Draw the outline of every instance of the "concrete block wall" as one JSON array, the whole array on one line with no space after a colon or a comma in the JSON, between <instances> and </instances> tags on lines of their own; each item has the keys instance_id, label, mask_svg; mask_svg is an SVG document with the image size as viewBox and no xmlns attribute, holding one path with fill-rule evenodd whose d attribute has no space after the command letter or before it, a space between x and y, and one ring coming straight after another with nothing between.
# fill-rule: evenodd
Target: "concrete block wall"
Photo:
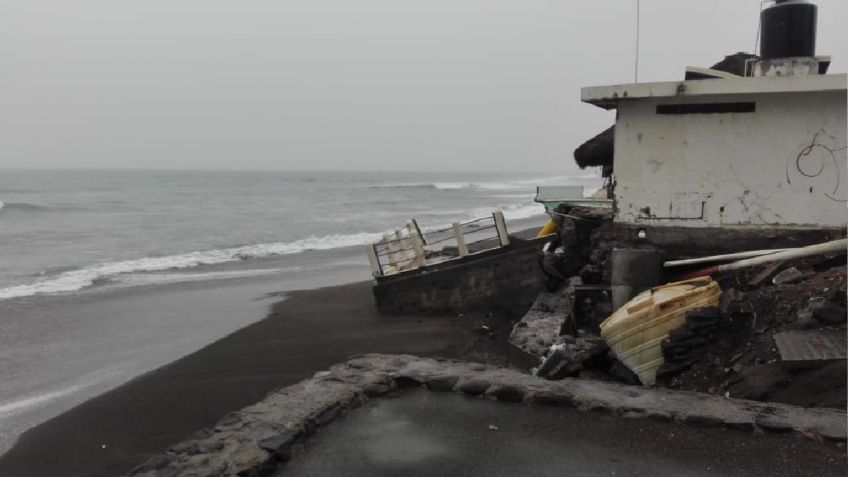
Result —
<instances>
[{"instance_id":1,"label":"concrete block wall","mask_svg":"<svg viewBox=\"0 0 848 477\"><path fill-rule=\"evenodd\" d=\"M373 288L378 310L384 313L434 314L459 313L475 310L502 308L519 315L527 310L543 287L544 277L538 263L538 247L543 243L536 241L524 241L516 240L506 248L483 252L478 255L426 268L415 273L408 273L378 279Z\"/></svg>"}]
</instances>

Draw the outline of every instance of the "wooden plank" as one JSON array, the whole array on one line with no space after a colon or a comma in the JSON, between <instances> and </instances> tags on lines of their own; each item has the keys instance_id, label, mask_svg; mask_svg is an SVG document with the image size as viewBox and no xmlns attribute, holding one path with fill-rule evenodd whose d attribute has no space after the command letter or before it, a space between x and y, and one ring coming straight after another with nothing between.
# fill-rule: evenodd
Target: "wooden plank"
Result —
<instances>
[{"instance_id":1,"label":"wooden plank","mask_svg":"<svg viewBox=\"0 0 848 477\"><path fill-rule=\"evenodd\" d=\"M507 246L511 243L510 242L506 227L505 221L502 210L496 210L493 214L493 216L499 240L502 247Z\"/></svg>"},{"instance_id":2,"label":"wooden plank","mask_svg":"<svg viewBox=\"0 0 848 477\"><path fill-rule=\"evenodd\" d=\"M420 267L426 265L426 259L421 238L418 234L412 223L408 223L407 228L408 234L412 243L415 255L415 260L416 264Z\"/></svg>"},{"instance_id":3,"label":"wooden plank","mask_svg":"<svg viewBox=\"0 0 848 477\"><path fill-rule=\"evenodd\" d=\"M389 262L389 267L395 268L397 264L397 243L391 240L389 234L383 234L383 240L387 247Z\"/></svg>"},{"instance_id":4,"label":"wooden plank","mask_svg":"<svg viewBox=\"0 0 848 477\"><path fill-rule=\"evenodd\" d=\"M762 284L769 280L769 279L788 261L784 260L775 262L769 265L761 272L756 276L749 281L748 284L749 287L758 287Z\"/></svg>"},{"instance_id":5,"label":"wooden plank","mask_svg":"<svg viewBox=\"0 0 848 477\"><path fill-rule=\"evenodd\" d=\"M453 223L452 226L460 257L464 257L470 254L462 232L460 223Z\"/></svg>"},{"instance_id":6,"label":"wooden plank","mask_svg":"<svg viewBox=\"0 0 848 477\"><path fill-rule=\"evenodd\" d=\"M788 369L802 369L822 366L831 362L846 359L846 335L844 330L823 330L821 331L787 331L774 334L773 338L781 358L782 365Z\"/></svg>"},{"instance_id":7,"label":"wooden plank","mask_svg":"<svg viewBox=\"0 0 848 477\"><path fill-rule=\"evenodd\" d=\"M374 244L370 244L366 246L366 250L372 270L372 274L375 276L381 276L383 275L381 266L378 258L376 252Z\"/></svg>"},{"instance_id":8,"label":"wooden plank","mask_svg":"<svg viewBox=\"0 0 848 477\"><path fill-rule=\"evenodd\" d=\"M422 244L426 245L427 243L426 239L422 233L420 228L416 220L412 219L411 221L414 226L416 232L419 237L420 237Z\"/></svg>"}]
</instances>

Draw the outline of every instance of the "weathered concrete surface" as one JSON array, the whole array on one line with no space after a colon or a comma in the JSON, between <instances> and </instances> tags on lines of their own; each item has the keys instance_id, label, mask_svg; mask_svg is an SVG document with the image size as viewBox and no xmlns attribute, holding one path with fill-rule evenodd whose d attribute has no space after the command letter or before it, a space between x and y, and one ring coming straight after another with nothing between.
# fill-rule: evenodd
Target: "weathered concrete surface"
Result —
<instances>
[{"instance_id":1,"label":"weathered concrete surface","mask_svg":"<svg viewBox=\"0 0 848 477\"><path fill-rule=\"evenodd\" d=\"M642 246L652 246L662 251L667 259L686 258L693 258L693 251L697 251L697 256L738 252L740 244L745 244L746 250L781 248L794 248L844 238L846 233L844 227L825 228L821 227L776 226L765 227L724 225L720 227L701 227L697 228L677 226L655 226L649 223L641 224L629 224L608 222L602 225L593 233L592 244L612 243L621 248L634 248ZM645 231L645 238L640 238L639 231Z\"/></svg>"},{"instance_id":2,"label":"weathered concrete surface","mask_svg":"<svg viewBox=\"0 0 848 477\"><path fill-rule=\"evenodd\" d=\"M482 308L489 309L502 308L519 315L525 312L542 287L544 277L535 258L538 252L537 248L544 242L537 240L522 240L515 238L509 247L481 252L463 259L438 263L421 268L416 272L410 272L378 278L372 290L379 310L386 314L400 313L433 314L456 313Z\"/></svg>"},{"instance_id":3,"label":"weathered concrete surface","mask_svg":"<svg viewBox=\"0 0 848 477\"><path fill-rule=\"evenodd\" d=\"M563 324L571 315L571 303L568 295L564 290L556 293L543 292L539 294L530 309L514 327L508 340L511 345L530 355L536 356L540 359L545 356L553 345L561 342L560 332Z\"/></svg>"},{"instance_id":4,"label":"weathered concrete surface","mask_svg":"<svg viewBox=\"0 0 848 477\"><path fill-rule=\"evenodd\" d=\"M388 393L398 388L422 385L433 390L465 392L507 402L522 402L535 405L568 406L587 411L602 411L630 418L646 418L679 422L690 425L731 428L745 431L790 432L813 439L839 441L846 441L846 412L805 408L724 398L715 396L575 379L547 381L504 368L494 368L479 364L402 355L383 355L371 354L343 363L298 384L273 392L257 404L227 415L214 428L199 432L195 438L173 446L166 455L154 457L132 471L133 477L222 475L231 476L267 475L288 458L292 443L332 421L343 411L357 407L366 399Z\"/></svg>"},{"instance_id":5,"label":"weathered concrete surface","mask_svg":"<svg viewBox=\"0 0 848 477\"><path fill-rule=\"evenodd\" d=\"M273 477L423 477L446 476L477 477L565 477L569 476L662 477L843 477L848 473L845 452L839 445L829 445L779 434L752 436L748 434L721 428L697 428L643 419L623 419L612 414L584 413L572 408L510 404L449 393L436 393L417 388L403 393L398 398L372 400L353 412L344 415L331 426L292 449L292 459L275 472Z\"/></svg>"}]
</instances>

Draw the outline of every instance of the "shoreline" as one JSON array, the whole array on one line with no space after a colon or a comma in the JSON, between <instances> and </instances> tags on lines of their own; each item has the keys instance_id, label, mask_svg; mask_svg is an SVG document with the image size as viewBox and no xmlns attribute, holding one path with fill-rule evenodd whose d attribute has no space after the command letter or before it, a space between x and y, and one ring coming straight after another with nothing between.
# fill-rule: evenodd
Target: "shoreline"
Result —
<instances>
[{"instance_id":1,"label":"shoreline","mask_svg":"<svg viewBox=\"0 0 848 477\"><path fill-rule=\"evenodd\" d=\"M195 352L82 403L70 410L24 432L10 450L0 458L0 475L54 476L115 475L127 471L150 456L162 452L170 445L215 422L228 412L251 404L277 388L295 383L352 355L374 352L412 353L429 356L459 357L475 336L467 319L460 323L453 317L381 316L376 311L370 291L371 281L289 293L287 299L274 304L266 318L243 328ZM50 450L50 459L44 459L45 448Z\"/></svg>"},{"instance_id":2,"label":"shoreline","mask_svg":"<svg viewBox=\"0 0 848 477\"><path fill-rule=\"evenodd\" d=\"M372 352L414 352L427 355L438 351L433 343L455 339L454 357L462 344L473 353L490 345L468 344L472 337L456 338L457 324L442 320L419 337L413 327L397 329L386 324L415 321L421 318L377 316L370 288L371 281L357 282L368 275L368 263L359 246L344 248L268 258L250 267L290 267L295 272L218 280L196 281L86 290L78 294L29 297L0 301L0 313L10 318L0 324L0 376L7 376L7 385L0 395L0 475L5 475L7 462L15 461L14 466L40 465L39 447L63 447L62 441L87 442L55 460L66 464L45 467L43 474L27 468L25 475L53 475L58 468L63 475L91 475L84 472L68 474L68 469L85 468L88 462L111 460L107 441L125 428L98 421L118 422L113 415L124 411L104 404L113 399L121 400L121 390L128 387L147 397L159 391L144 389L144 382L162 387L152 376L183 366L180 362L207 358L265 321L272 321L277 310L292 298L303 307L296 311L310 334L324 322L333 331L345 323L337 317L326 318L321 310L341 299L340 315L353 314L371 334L418 346L393 348L366 338L370 345L342 350L321 363L281 362L276 367L298 372L284 380L272 375L264 387L261 375L281 373L271 365L247 360L240 374L251 374L251 368L266 370L258 373L251 388L264 391L216 408L222 414L260 399L264 393L299 380L353 354ZM534 235L545 215L509 222L515 236ZM185 373L193 378L206 375L219 376L211 366L198 363ZM153 420L176 412L163 409L174 404L161 399L162 404L148 409ZM146 448L127 441L117 447L125 454L144 453ZM307 347L296 343L307 355L324 342L318 337ZM258 344L280 332L267 332L254 338ZM234 270L240 262L214 267L220 270ZM200 403L204 395L180 391ZM291 336L302 339L299 329L291 329ZM340 336L330 336L328 346L333 346ZM190 433L203 425L181 428ZM123 400L126 409L138 403ZM246 337L238 346L248 348ZM341 298L329 290L341 290ZM355 294L348 290L363 287ZM173 442L186 436L171 437ZM77 459L75 453L87 456Z\"/></svg>"}]
</instances>

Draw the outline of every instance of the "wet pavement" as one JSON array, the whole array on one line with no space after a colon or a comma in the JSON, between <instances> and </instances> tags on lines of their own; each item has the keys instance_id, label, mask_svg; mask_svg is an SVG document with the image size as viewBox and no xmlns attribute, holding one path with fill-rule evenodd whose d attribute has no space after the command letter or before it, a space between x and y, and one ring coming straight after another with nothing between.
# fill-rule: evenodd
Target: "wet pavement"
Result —
<instances>
[{"instance_id":1,"label":"wet pavement","mask_svg":"<svg viewBox=\"0 0 848 477\"><path fill-rule=\"evenodd\" d=\"M756 435L728 429L691 427L642 419L634 420L561 408L531 407L457 395L414 390L395 398L376 399L345 415L294 450L292 458L275 476L427 476L450 475L498 477L523 475L548 476L632 475L673 476L846 475L845 451L834 444L811 441L788 435Z\"/></svg>"}]
</instances>

